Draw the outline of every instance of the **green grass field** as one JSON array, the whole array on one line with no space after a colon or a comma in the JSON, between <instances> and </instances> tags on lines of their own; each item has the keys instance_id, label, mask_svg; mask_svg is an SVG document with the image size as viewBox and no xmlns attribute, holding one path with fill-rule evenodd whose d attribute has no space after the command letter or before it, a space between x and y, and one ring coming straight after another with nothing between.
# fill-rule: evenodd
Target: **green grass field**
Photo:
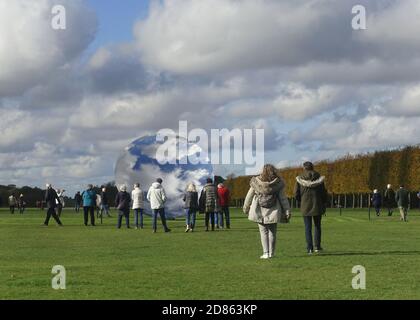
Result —
<instances>
[{"instance_id":1,"label":"green grass field","mask_svg":"<svg viewBox=\"0 0 420 320\"><path fill-rule=\"evenodd\" d=\"M157 234L152 234L150 218L146 219L146 230L116 229L116 217L104 219L104 224L95 228L82 226L82 214L76 214L70 210L65 211L62 218L65 228L58 228L52 220L49 228L41 227L45 215L38 210L31 210L23 215L10 215L7 210L0 210L0 299L420 299L420 217L418 211L412 211L408 223L399 222L398 216L373 218L368 222L366 211L344 211L341 217L337 211L329 210L323 222L323 254L308 256L305 249L303 222L297 211L290 224L280 226L278 236L278 250L276 259L260 261L261 247L256 224L250 222L238 210L233 210L232 229L205 233L201 216L198 222L197 232L185 234L183 220L168 221L173 233L164 234L161 228ZM51 288L51 270L54 265L64 265L67 272L67 289L56 291ZM367 290L352 290L351 281L354 275L351 271L354 265L363 265L367 272Z\"/></svg>"}]
</instances>

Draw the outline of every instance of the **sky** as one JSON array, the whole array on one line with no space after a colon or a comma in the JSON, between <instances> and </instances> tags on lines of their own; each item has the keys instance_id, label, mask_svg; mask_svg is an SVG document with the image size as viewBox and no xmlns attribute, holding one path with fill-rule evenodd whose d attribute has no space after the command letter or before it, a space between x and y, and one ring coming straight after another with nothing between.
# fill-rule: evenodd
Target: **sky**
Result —
<instances>
[{"instance_id":1,"label":"sky","mask_svg":"<svg viewBox=\"0 0 420 320\"><path fill-rule=\"evenodd\" d=\"M420 129L420 32L420 2L416 0L165 0L158 1L112 0L0 0L0 184L43 186L46 182L74 191L89 183L100 184L114 180L114 165L120 154L131 141L164 128L178 128L179 120L186 120L191 128L217 129L226 128L265 128L265 160L281 167L300 164L304 160L334 159L344 155L392 148L419 143ZM66 30L51 29L51 8L58 3L66 8ZM366 30L353 30L352 25L352 7L359 4L364 5L367 13Z\"/></svg>"}]
</instances>

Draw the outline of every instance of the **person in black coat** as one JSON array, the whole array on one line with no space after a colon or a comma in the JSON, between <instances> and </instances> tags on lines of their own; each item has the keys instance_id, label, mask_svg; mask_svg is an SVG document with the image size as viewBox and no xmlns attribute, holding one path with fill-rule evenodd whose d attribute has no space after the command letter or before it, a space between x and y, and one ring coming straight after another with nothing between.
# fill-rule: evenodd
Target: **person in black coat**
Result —
<instances>
[{"instance_id":1,"label":"person in black coat","mask_svg":"<svg viewBox=\"0 0 420 320\"><path fill-rule=\"evenodd\" d=\"M56 213L57 202L60 203L60 200L56 192L52 187L50 183L46 185L47 189L45 195L45 201L47 209L47 214L46 219L44 223L45 226L48 226L50 218L53 217L59 226L63 226L59 218Z\"/></svg>"},{"instance_id":2,"label":"person in black coat","mask_svg":"<svg viewBox=\"0 0 420 320\"><path fill-rule=\"evenodd\" d=\"M130 205L131 201L131 197L129 193L128 194L127 189L125 185L123 185L117 195L115 201L115 205L118 211L118 224L117 226L119 230L121 227L122 222L122 218L125 217L126 225L128 229L130 228L129 221Z\"/></svg>"},{"instance_id":3,"label":"person in black coat","mask_svg":"<svg viewBox=\"0 0 420 320\"><path fill-rule=\"evenodd\" d=\"M308 161L303 164L304 172L297 177L296 176L295 193L295 198L300 204L300 208L304 220L305 230L305 234L307 245L307 250L308 254L323 252L323 248L321 247L322 225L322 217L326 212L326 205L328 198L327 191L325 185L325 177L320 175L316 170L315 172L313 163ZM312 237L312 221L314 224L315 230L314 237Z\"/></svg>"},{"instance_id":4,"label":"person in black coat","mask_svg":"<svg viewBox=\"0 0 420 320\"><path fill-rule=\"evenodd\" d=\"M104 211L105 213L108 216L106 217L111 217L109 207L109 202L107 190L105 187L103 187L101 193L101 206L100 211L101 209L101 216L103 216Z\"/></svg>"},{"instance_id":5,"label":"person in black coat","mask_svg":"<svg viewBox=\"0 0 420 320\"><path fill-rule=\"evenodd\" d=\"M384 194L384 207L385 205L388 211L388 216L392 216L394 208L396 207L395 198L395 192L393 189L391 184L389 184L388 183L387 188Z\"/></svg>"},{"instance_id":6,"label":"person in black coat","mask_svg":"<svg viewBox=\"0 0 420 320\"><path fill-rule=\"evenodd\" d=\"M380 213L382 205L382 197L380 193L379 193L377 189L375 189L373 195L371 199L372 204L375 209L377 217L378 216L380 216Z\"/></svg>"},{"instance_id":7,"label":"person in black coat","mask_svg":"<svg viewBox=\"0 0 420 320\"><path fill-rule=\"evenodd\" d=\"M80 207L82 206L82 197L80 191L78 191L75 195L74 200L75 198L75 211L78 212L80 211Z\"/></svg>"}]
</instances>

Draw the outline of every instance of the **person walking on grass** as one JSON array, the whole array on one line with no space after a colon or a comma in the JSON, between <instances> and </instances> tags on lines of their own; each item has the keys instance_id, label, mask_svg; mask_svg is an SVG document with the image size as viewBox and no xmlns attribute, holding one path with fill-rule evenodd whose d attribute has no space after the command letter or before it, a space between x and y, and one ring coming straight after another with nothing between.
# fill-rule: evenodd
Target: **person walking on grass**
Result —
<instances>
[{"instance_id":1,"label":"person walking on grass","mask_svg":"<svg viewBox=\"0 0 420 320\"><path fill-rule=\"evenodd\" d=\"M82 192L83 207L84 213L84 225L88 227L89 214L90 218L91 226L95 226L95 217L96 197L97 199L96 194L94 190L93 189L93 185L89 184L86 190Z\"/></svg>"},{"instance_id":2,"label":"person walking on grass","mask_svg":"<svg viewBox=\"0 0 420 320\"><path fill-rule=\"evenodd\" d=\"M23 214L25 210L26 204L24 197L24 195L22 194L20 194L19 200L18 204L19 202L19 210L20 214Z\"/></svg>"},{"instance_id":3,"label":"person walking on grass","mask_svg":"<svg viewBox=\"0 0 420 320\"><path fill-rule=\"evenodd\" d=\"M196 187L194 183L190 183L188 186L183 198L184 204L184 208L186 212L186 228L185 232L194 231L196 220L196 213L198 209L198 193L196 189Z\"/></svg>"},{"instance_id":4,"label":"person walking on grass","mask_svg":"<svg viewBox=\"0 0 420 320\"><path fill-rule=\"evenodd\" d=\"M372 204L375 209L376 214L379 218L381 209L382 203L382 197L378 190L376 189L375 189L372 196L371 201Z\"/></svg>"},{"instance_id":5,"label":"person walking on grass","mask_svg":"<svg viewBox=\"0 0 420 320\"><path fill-rule=\"evenodd\" d=\"M107 217L111 218L109 206L109 199L106 187L103 187L101 191L101 196L100 194L101 200L100 208L101 212L100 213L103 218L103 216L104 212L105 213Z\"/></svg>"},{"instance_id":6,"label":"person walking on grass","mask_svg":"<svg viewBox=\"0 0 420 320\"><path fill-rule=\"evenodd\" d=\"M276 168L270 164L266 164L263 168L262 172L259 176L251 178L250 187L245 200L243 208L243 212L248 215L248 219L254 222L258 223L260 234L263 253L260 259L269 259L274 257L275 253L276 245L277 227L281 220L282 215L290 219L291 215L290 205L285 194L285 182L278 174Z\"/></svg>"},{"instance_id":7,"label":"person walking on grass","mask_svg":"<svg viewBox=\"0 0 420 320\"><path fill-rule=\"evenodd\" d=\"M46 191L44 200L45 200L46 205L47 209L47 213L44 225L47 226L49 225L49 221L51 217L52 216L59 226L62 226L62 224L59 217L58 217L56 213L57 201L59 202L60 200L58 196L56 191L52 188L51 184L47 184L46 187Z\"/></svg>"},{"instance_id":8,"label":"person walking on grass","mask_svg":"<svg viewBox=\"0 0 420 320\"><path fill-rule=\"evenodd\" d=\"M409 191L405 189L404 185L401 185L395 196L395 200L397 203L398 207L400 211L401 221L408 222L408 217L407 219L409 204Z\"/></svg>"},{"instance_id":9,"label":"person walking on grass","mask_svg":"<svg viewBox=\"0 0 420 320\"><path fill-rule=\"evenodd\" d=\"M388 184L384 196L384 207L385 205L388 211L388 216L392 216L394 208L395 208L395 192L393 189L391 184Z\"/></svg>"},{"instance_id":10,"label":"person walking on grass","mask_svg":"<svg viewBox=\"0 0 420 320\"><path fill-rule=\"evenodd\" d=\"M228 188L221 183L218 186L217 192L218 196L218 200L219 214L220 214L219 218L222 222L222 227L224 227L223 222L224 219L226 227L226 228L230 230L230 213L229 209L230 197L230 192Z\"/></svg>"},{"instance_id":11,"label":"person walking on grass","mask_svg":"<svg viewBox=\"0 0 420 320\"><path fill-rule=\"evenodd\" d=\"M9 205L9 209L11 214L14 214L16 206L17 206L17 202L16 197L12 194L11 194L8 199Z\"/></svg>"},{"instance_id":12,"label":"person walking on grass","mask_svg":"<svg viewBox=\"0 0 420 320\"><path fill-rule=\"evenodd\" d=\"M102 200L101 198L101 194L96 194L96 203L95 207L96 211L96 218L101 218L101 204Z\"/></svg>"},{"instance_id":13,"label":"person walking on grass","mask_svg":"<svg viewBox=\"0 0 420 320\"><path fill-rule=\"evenodd\" d=\"M77 214L80 210L81 205L82 207L82 197L80 191L78 191L75 195L74 199L75 201L75 210Z\"/></svg>"},{"instance_id":14,"label":"person walking on grass","mask_svg":"<svg viewBox=\"0 0 420 320\"><path fill-rule=\"evenodd\" d=\"M57 189L57 193L59 200L56 200L57 207L56 208L56 212L58 217L61 217L62 211L64 207L65 203L64 202L64 194L65 190L63 190Z\"/></svg>"},{"instance_id":15,"label":"person walking on grass","mask_svg":"<svg viewBox=\"0 0 420 320\"><path fill-rule=\"evenodd\" d=\"M147 199L150 203L153 214L153 232L156 233L157 231L157 218L160 214L161 221L163 226L166 233L172 231L167 226L165 211L165 205L167 197L166 196L165 190L162 185L163 182L161 178L158 178L152 185L149 189L147 195Z\"/></svg>"},{"instance_id":16,"label":"person walking on grass","mask_svg":"<svg viewBox=\"0 0 420 320\"><path fill-rule=\"evenodd\" d=\"M135 227L137 229L140 227L142 230L144 227L144 216L143 218L144 210L144 195L139 183L135 183L137 184L134 184L134 190L132 191L132 195L131 197L133 202L132 207L134 211Z\"/></svg>"},{"instance_id":17,"label":"person walking on grass","mask_svg":"<svg viewBox=\"0 0 420 320\"><path fill-rule=\"evenodd\" d=\"M310 162L305 162L303 166L304 171L300 176L296 177L295 193L295 197L298 202L300 202L300 208L304 220L307 249L308 254L312 254L314 251L317 253L323 250L321 243L321 225L322 217L326 212L326 204L328 200L328 197L324 181L326 179L314 170L314 165ZM312 221L315 226L314 240L312 236Z\"/></svg>"},{"instance_id":18,"label":"person walking on grass","mask_svg":"<svg viewBox=\"0 0 420 320\"><path fill-rule=\"evenodd\" d=\"M120 229L122 224L122 219L124 216L125 220L127 229L131 228L130 227L129 221L130 209L131 198L129 193L127 192L127 188L124 184L120 188L120 190L117 195L115 201L115 205L118 211L118 222L117 226L119 230Z\"/></svg>"},{"instance_id":19,"label":"person walking on grass","mask_svg":"<svg viewBox=\"0 0 420 320\"><path fill-rule=\"evenodd\" d=\"M211 230L214 231L215 229L215 214L218 210L218 206L217 191L212 179L208 178L205 185L202 190L200 195L199 202L200 213L205 213L205 222L206 232L210 231L209 230L209 223L211 223Z\"/></svg>"}]
</instances>

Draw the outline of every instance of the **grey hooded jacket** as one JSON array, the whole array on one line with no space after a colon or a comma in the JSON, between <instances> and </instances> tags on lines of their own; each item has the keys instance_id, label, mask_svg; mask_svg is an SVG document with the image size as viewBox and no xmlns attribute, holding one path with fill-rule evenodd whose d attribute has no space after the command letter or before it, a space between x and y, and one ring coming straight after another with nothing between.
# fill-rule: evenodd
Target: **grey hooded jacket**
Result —
<instances>
[{"instance_id":1,"label":"grey hooded jacket","mask_svg":"<svg viewBox=\"0 0 420 320\"><path fill-rule=\"evenodd\" d=\"M270 182L262 182L259 177L252 177L250 184L250 188L247 194L244 205L243 210L245 214L248 214L248 219L254 222L265 224L275 224L280 222L281 215L291 210L290 209L290 205L284 191L285 185L284 181L282 179L278 178ZM268 208L260 207L258 199L258 194L276 194L278 197L275 206Z\"/></svg>"}]
</instances>

